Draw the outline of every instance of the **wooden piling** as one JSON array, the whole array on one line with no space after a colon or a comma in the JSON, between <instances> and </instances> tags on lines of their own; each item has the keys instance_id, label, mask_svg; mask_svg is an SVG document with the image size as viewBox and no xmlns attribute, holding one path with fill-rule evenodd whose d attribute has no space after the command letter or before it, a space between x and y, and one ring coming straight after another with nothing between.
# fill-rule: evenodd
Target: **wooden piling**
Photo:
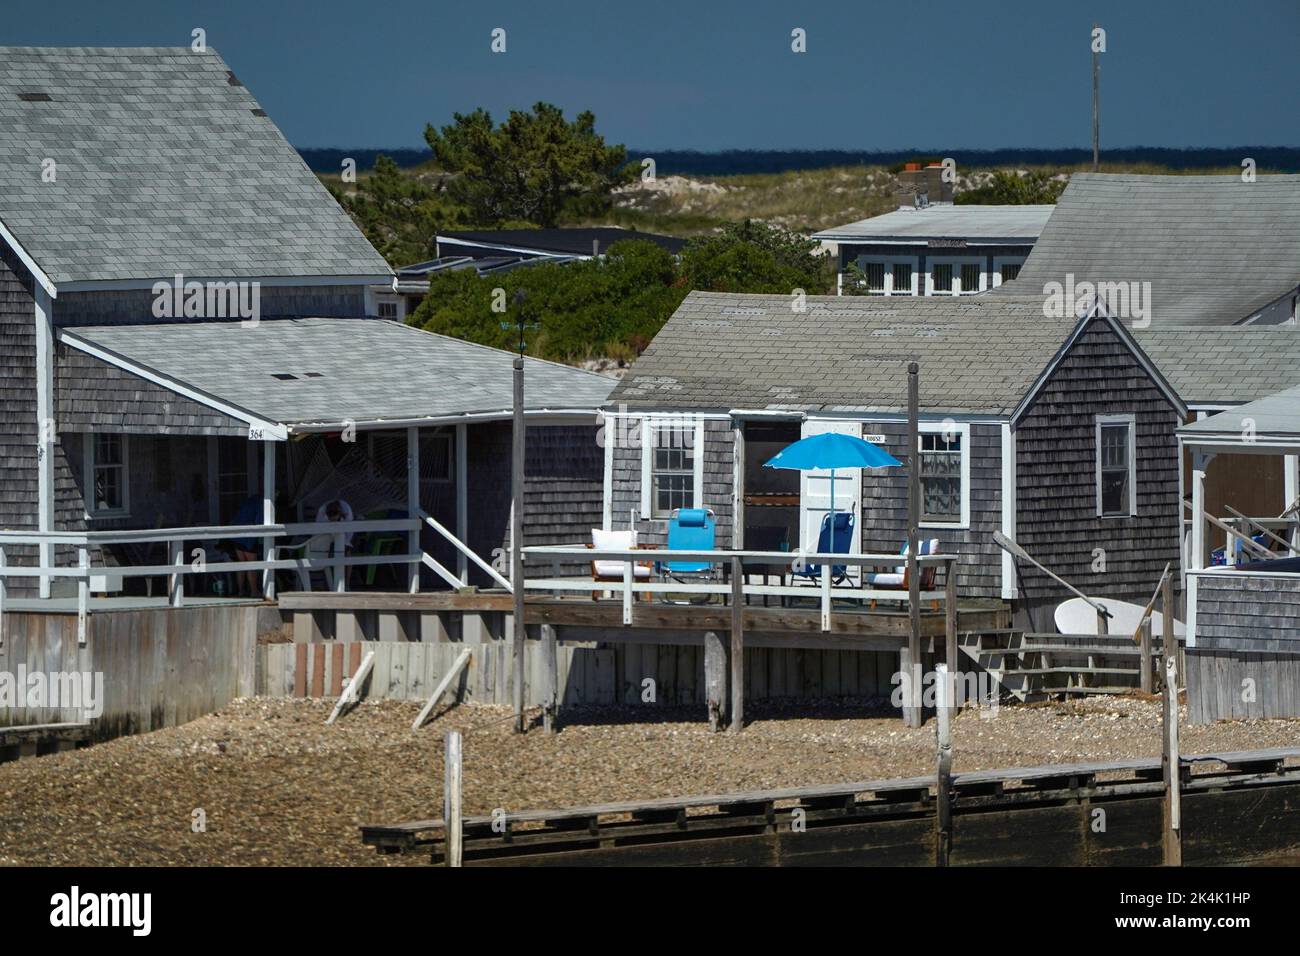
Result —
<instances>
[{"instance_id":1,"label":"wooden piling","mask_svg":"<svg viewBox=\"0 0 1300 956\"><path fill-rule=\"evenodd\" d=\"M525 645L526 641L524 603L525 594L523 549L525 466L524 372L524 361L521 353L513 362L512 478L511 551L511 583L513 595L513 622L514 728L516 732L524 732Z\"/></svg>"},{"instance_id":2,"label":"wooden piling","mask_svg":"<svg viewBox=\"0 0 1300 956\"><path fill-rule=\"evenodd\" d=\"M1181 776L1178 729L1178 687L1176 659L1173 655L1165 654L1165 684L1163 692L1162 726L1163 734L1162 768L1165 787L1163 802L1163 863L1167 866L1182 866L1181 828Z\"/></svg>"},{"instance_id":3,"label":"wooden piling","mask_svg":"<svg viewBox=\"0 0 1300 956\"><path fill-rule=\"evenodd\" d=\"M709 728L711 732L718 732L722 725L722 717L725 705L727 679L726 670L726 650L717 632L709 631L704 635L704 661L707 705Z\"/></svg>"},{"instance_id":4,"label":"wooden piling","mask_svg":"<svg viewBox=\"0 0 1300 956\"><path fill-rule=\"evenodd\" d=\"M555 629L552 625L542 624L541 631L545 687L543 697L543 725L546 733L555 733L557 729L558 711L558 660L557 641Z\"/></svg>"},{"instance_id":5,"label":"wooden piling","mask_svg":"<svg viewBox=\"0 0 1300 956\"><path fill-rule=\"evenodd\" d=\"M909 585L909 605L910 629L907 655L912 665L917 665L921 659L920 580L918 563L920 503L919 440L919 365L914 362L908 364L908 416L907 425L908 447L907 457L908 477L908 552L906 566ZM904 700L904 720L907 727L920 727L923 722L921 689L911 679L914 675L909 671L904 686L908 692Z\"/></svg>"},{"instance_id":6,"label":"wooden piling","mask_svg":"<svg viewBox=\"0 0 1300 956\"><path fill-rule=\"evenodd\" d=\"M733 557L731 570L732 580L731 599L732 603L731 616L730 650L731 688L731 715L730 732L737 733L743 728L744 673L743 630L744 597L743 592L743 567L740 557Z\"/></svg>"},{"instance_id":7,"label":"wooden piling","mask_svg":"<svg viewBox=\"0 0 1300 956\"><path fill-rule=\"evenodd\" d=\"M1148 615L1143 621L1140 627L1140 688L1143 693L1153 693L1152 640L1152 624L1151 619Z\"/></svg>"},{"instance_id":8,"label":"wooden piling","mask_svg":"<svg viewBox=\"0 0 1300 956\"><path fill-rule=\"evenodd\" d=\"M446 853L445 864L449 867L462 867L463 849L462 810L462 737L459 731L448 731L445 740L444 823L446 835Z\"/></svg>"},{"instance_id":9,"label":"wooden piling","mask_svg":"<svg viewBox=\"0 0 1300 956\"><path fill-rule=\"evenodd\" d=\"M955 710L955 688L950 681L955 680L955 671L951 677L948 665L942 662L936 665L937 758L935 866L948 867L952 841L951 770L952 765L951 718Z\"/></svg>"},{"instance_id":10,"label":"wooden piling","mask_svg":"<svg viewBox=\"0 0 1300 956\"><path fill-rule=\"evenodd\" d=\"M960 672L959 652L957 639L958 623L957 592L957 561L952 561L947 566L945 572L945 660L955 681ZM954 699L953 704L958 704Z\"/></svg>"}]
</instances>

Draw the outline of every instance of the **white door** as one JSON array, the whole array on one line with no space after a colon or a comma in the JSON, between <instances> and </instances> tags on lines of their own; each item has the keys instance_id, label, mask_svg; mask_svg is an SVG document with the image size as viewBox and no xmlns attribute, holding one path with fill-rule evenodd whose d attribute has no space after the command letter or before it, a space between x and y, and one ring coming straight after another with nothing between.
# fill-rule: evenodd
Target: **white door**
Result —
<instances>
[{"instance_id":1,"label":"white door","mask_svg":"<svg viewBox=\"0 0 1300 956\"><path fill-rule=\"evenodd\" d=\"M830 510L832 478L829 470L801 471L800 546L806 552L815 552L823 520ZM834 503L836 512L852 511L855 517L850 553L860 553L860 527L857 518L861 505L861 469L836 469L834 477ZM802 426L802 437L831 432L862 438L862 423L825 420L805 420ZM858 575L850 568L850 575L855 582Z\"/></svg>"}]
</instances>

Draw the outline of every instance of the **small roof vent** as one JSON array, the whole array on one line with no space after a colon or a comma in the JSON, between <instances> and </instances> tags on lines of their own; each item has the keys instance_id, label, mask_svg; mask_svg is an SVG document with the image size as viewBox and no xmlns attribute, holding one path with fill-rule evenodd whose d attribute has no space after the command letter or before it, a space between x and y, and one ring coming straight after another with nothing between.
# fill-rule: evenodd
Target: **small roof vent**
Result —
<instances>
[{"instance_id":1,"label":"small roof vent","mask_svg":"<svg viewBox=\"0 0 1300 956\"><path fill-rule=\"evenodd\" d=\"M227 82L229 86L238 87L243 85L232 71L227 71Z\"/></svg>"},{"instance_id":2,"label":"small roof vent","mask_svg":"<svg viewBox=\"0 0 1300 956\"><path fill-rule=\"evenodd\" d=\"M20 92L17 94L19 100L27 102L51 102L52 98L48 93L42 92Z\"/></svg>"},{"instance_id":3,"label":"small roof vent","mask_svg":"<svg viewBox=\"0 0 1300 956\"><path fill-rule=\"evenodd\" d=\"M267 116L266 110L259 108L255 108L251 110L251 111L254 116L263 117Z\"/></svg>"}]
</instances>

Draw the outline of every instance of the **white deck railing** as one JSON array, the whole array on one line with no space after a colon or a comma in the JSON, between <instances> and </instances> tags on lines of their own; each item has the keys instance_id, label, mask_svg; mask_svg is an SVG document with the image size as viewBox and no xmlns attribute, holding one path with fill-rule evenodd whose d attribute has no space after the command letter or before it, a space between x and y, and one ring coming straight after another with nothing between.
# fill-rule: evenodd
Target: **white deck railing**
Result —
<instances>
[{"instance_id":1,"label":"white deck railing","mask_svg":"<svg viewBox=\"0 0 1300 956\"><path fill-rule=\"evenodd\" d=\"M582 546L537 546L524 548L525 561L537 564L549 560L623 562L622 580L580 576L525 579L526 591L575 592L611 592L622 599L622 624L631 625L637 595L687 594L734 595L738 590L741 597L819 598L822 631L830 631L833 600L900 602L906 608L910 601L908 588L863 586L849 581L835 586L832 571L837 567L886 569L891 573L908 562L901 554L839 554L759 551L636 549L599 549ZM931 568L943 571L943 587L920 590L920 602L956 602L955 555L937 554L917 557L918 575ZM717 580L674 580L671 572L657 572L658 564L708 563L717 575ZM784 567L792 578L789 584L750 583L746 578L776 567ZM804 583L796 583L795 569L819 567L814 579L803 577ZM635 565L651 564L650 578L635 578ZM724 570L734 578L739 565L741 581L739 589L723 578Z\"/></svg>"},{"instance_id":2,"label":"white deck railing","mask_svg":"<svg viewBox=\"0 0 1300 956\"><path fill-rule=\"evenodd\" d=\"M84 643L86 618L92 591L119 591L125 579L167 576L169 606L186 606L184 577L193 574L231 574L263 572L263 597L274 599L276 571L296 572L305 590L311 590L311 572L322 572L333 591L347 591L348 568L406 564L409 569L408 588L418 591L418 568L426 565L453 588L465 583L416 545L421 528L427 524L465 553L499 585L509 590L510 583L433 519L424 514L415 518L172 528L87 531L0 531L0 639L3 639L3 614L7 598L7 583L10 578L71 579L77 583L78 638ZM91 552L111 545L166 545L167 564L91 564ZM9 564L5 548L48 545L51 555L59 548L76 548L77 560L74 565ZM401 554L345 554L349 535L399 533L408 544ZM253 560L210 560L204 542L239 539L254 540L263 557ZM277 543L289 537L300 540ZM186 546L199 545L187 553Z\"/></svg>"}]
</instances>

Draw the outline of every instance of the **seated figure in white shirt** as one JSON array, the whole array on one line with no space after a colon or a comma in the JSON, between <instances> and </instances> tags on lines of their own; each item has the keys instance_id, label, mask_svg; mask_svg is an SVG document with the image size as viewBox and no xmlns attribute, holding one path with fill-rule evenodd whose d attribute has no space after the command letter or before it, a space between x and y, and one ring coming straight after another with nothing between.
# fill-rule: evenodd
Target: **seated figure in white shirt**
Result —
<instances>
[{"instance_id":1,"label":"seated figure in white shirt","mask_svg":"<svg viewBox=\"0 0 1300 956\"><path fill-rule=\"evenodd\" d=\"M316 522L338 521L349 522L353 521L353 512L348 502L342 498L324 502L317 510L315 518ZM353 533L347 531L344 535L344 546L346 554L351 552Z\"/></svg>"}]
</instances>

